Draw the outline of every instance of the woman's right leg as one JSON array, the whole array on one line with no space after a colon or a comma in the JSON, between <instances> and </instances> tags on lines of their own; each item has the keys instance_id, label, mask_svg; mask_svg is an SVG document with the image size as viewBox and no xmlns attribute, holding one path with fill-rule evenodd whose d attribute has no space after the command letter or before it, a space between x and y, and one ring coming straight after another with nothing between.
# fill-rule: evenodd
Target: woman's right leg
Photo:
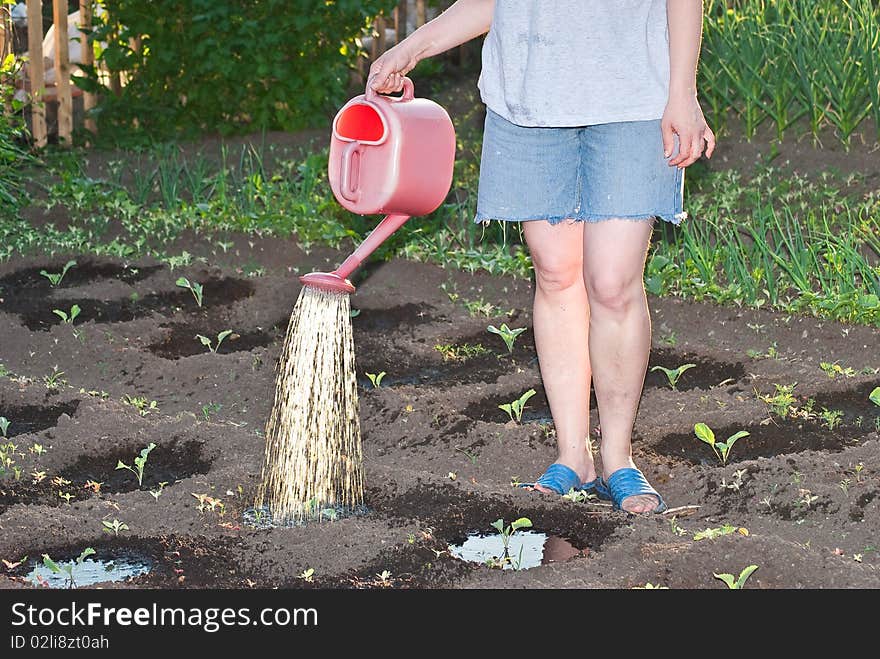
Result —
<instances>
[{"instance_id":1,"label":"woman's right leg","mask_svg":"<svg viewBox=\"0 0 880 659\"><path fill-rule=\"evenodd\" d=\"M583 275L583 222L562 222L553 226L546 220L532 220L521 223L536 274L536 286L533 311L533 326L541 374L556 430L559 454L557 462L574 469L584 483L592 481L597 474L589 448L589 400L591 376L588 343L589 307ZM537 485L541 492L550 492Z\"/></svg>"}]
</instances>

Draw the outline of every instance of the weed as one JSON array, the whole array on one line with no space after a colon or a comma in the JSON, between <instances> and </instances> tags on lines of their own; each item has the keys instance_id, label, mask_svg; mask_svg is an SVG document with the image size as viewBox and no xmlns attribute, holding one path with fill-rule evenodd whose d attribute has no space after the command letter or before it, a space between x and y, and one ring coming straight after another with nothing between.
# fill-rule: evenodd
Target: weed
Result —
<instances>
[{"instance_id":1,"label":"weed","mask_svg":"<svg viewBox=\"0 0 880 659\"><path fill-rule=\"evenodd\" d=\"M697 541L709 539L714 539L726 535L737 533L744 536L748 536L749 532L746 528L734 526L735 525L726 524L720 527L708 528L702 531L695 533L693 539Z\"/></svg>"},{"instance_id":2,"label":"weed","mask_svg":"<svg viewBox=\"0 0 880 659\"><path fill-rule=\"evenodd\" d=\"M225 505L220 499L212 497L206 494L190 493L200 502L197 508L201 513L207 509L213 512L219 508L219 515L222 516L225 514Z\"/></svg>"},{"instance_id":3,"label":"weed","mask_svg":"<svg viewBox=\"0 0 880 659\"><path fill-rule=\"evenodd\" d=\"M470 461L472 465L476 465L478 457L476 453L468 450L468 449L461 447L456 447L455 450L460 452L464 454Z\"/></svg>"},{"instance_id":4,"label":"weed","mask_svg":"<svg viewBox=\"0 0 880 659\"><path fill-rule=\"evenodd\" d=\"M382 380L387 373L383 371L377 374L369 373L365 373L372 385L374 389L379 388Z\"/></svg>"},{"instance_id":5,"label":"weed","mask_svg":"<svg viewBox=\"0 0 880 659\"><path fill-rule=\"evenodd\" d=\"M11 471L15 472L15 460L14 458L17 451L17 446L11 442L0 444L0 478L4 477ZM18 480L18 475L15 479Z\"/></svg>"},{"instance_id":6,"label":"weed","mask_svg":"<svg viewBox=\"0 0 880 659\"><path fill-rule=\"evenodd\" d=\"M729 453L732 447L737 440L750 434L748 431L739 431L728 437L725 442L717 442L713 431L704 423L701 422L694 425L694 431L698 439L709 444L722 464L726 464L728 459Z\"/></svg>"},{"instance_id":7,"label":"weed","mask_svg":"<svg viewBox=\"0 0 880 659\"><path fill-rule=\"evenodd\" d=\"M216 353L219 349L223 341L228 337L233 334L232 330L227 329L217 334L216 341L216 346L211 339L198 333L195 338L200 341L201 344L209 349L210 353Z\"/></svg>"},{"instance_id":8,"label":"weed","mask_svg":"<svg viewBox=\"0 0 880 659\"><path fill-rule=\"evenodd\" d=\"M73 561L69 562L62 567L52 560L48 554L43 554L42 559L43 565L55 574L63 574L67 575L68 588L72 589L76 587L73 571L75 567L81 565L87 557L96 554L95 549L88 547Z\"/></svg>"},{"instance_id":9,"label":"weed","mask_svg":"<svg viewBox=\"0 0 880 659\"><path fill-rule=\"evenodd\" d=\"M95 494L100 494L101 488L104 483L103 482L99 482L89 479L84 485L84 489L89 490Z\"/></svg>"},{"instance_id":10,"label":"weed","mask_svg":"<svg viewBox=\"0 0 880 659\"><path fill-rule=\"evenodd\" d=\"M677 336L675 331L671 331L668 335L664 335L659 338L659 342L663 344L668 345L671 347L675 347L677 344Z\"/></svg>"},{"instance_id":11,"label":"weed","mask_svg":"<svg viewBox=\"0 0 880 659\"><path fill-rule=\"evenodd\" d=\"M434 349L441 353L445 361L465 361L471 358L490 353L482 344L472 344L464 343L462 344L435 344Z\"/></svg>"},{"instance_id":12,"label":"weed","mask_svg":"<svg viewBox=\"0 0 880 659\"><path fill-rule=\"evenodd\" d=\"M59 366L55 365L51 374L43 376L44 383L47 389L58 389L59 387L67 384L67 380L64 378L65 372L57 370Z\"/></svg>"},{"instance_id":13,"label":"weed","mask_svg":"<svg viewBox=\"0 0 880 659\"><path fill-rule=\"evenodd\" d=\"M838 375L843 375L846 377L853 377L857 375L856 371L850 367L843 368L837 362L831 363L822 361L824 362L820 362L820 368L827 374L829 378L834 378Z\"/></svg>"},{"instance_id":14,"label":"weed","mask_svg":"<svg viewBox=\"0 0 880 659\"><path fill-rule=\"evenodd\" d=\"M666 586L660 585L655 585L650 582L646 582L645 586L635 586L631 589L646 589L644 590L653 589L670 589Z\"/></svg>"},{"instance_id":15,"label":"weed","mask_svg":"<svg viewBox=\"0 0 880 659\"><path fill-rule=\"evenodd\" d=\"M118 520L114 518L112 522L105 520L102 521L103 531L108 533L112 533L116 536L118 536L120 531L125 531L130 530L127 524Z\"/></svg>"},{"instance_id":16,"label":"weed","mask_svg":"<svg viewBox=\"0 0 880 659\"><path fill-rule=\"evenodd\" d=\"M179 277L175 282L178 287L186 288L190 290L199 308L203 307L203 286L197 282L190 282L186 277Z\"/></svg>"},{"instance_id":17,"label":"weed","mask_svg":"<svg viewBox=\"0 0 880 659\"><path fill-rule=\"evenodd\" d=\"M154 499L157 503L159 498L163 493L164 487L168 485L168 481L159 482L157 490L150 490L149 493Z\"/></svg>"},{"instance_id":18,"label":"weed","mask_svg":"<svg viewBox=\"0 0 880 659\"><path fill-rule=\"evenodd\" d=\"M151 442L148 446L141 450L139 456L137 456L133 459L134 467L129 466L119 460L115 470L125 469L131 471L137 478L139 487L142 485L143 475L147 460L151 451L156 448L156 444Z\"/></svg>"},{"instance_id":19,"label":"weed","mask_svg":"<svg viewBox=\"0 0 880 659\"><path fill-rule=\"evenodd\" d=\"M61 273L50 273L45 270L41 270L39 274L48 279L52 287L58 287L69 270L73 267L77 265L76 261L70 259L63 267Z\"/></svg>"},{"instance_id":20,"label":"weed","mask_svg":"<svg viewBox=\"0 0 880 659\"><path fill-rule=\"evenodd\" d=\"M487 327L487 331L498 335L502 338L508 350L509 354L513 354L512 353L515 340L521 333L525 332L527 328L520 328L512 329L508 327L506 323L502 323L500 329L495 327L494 325L490 325Z\"/></svg>"},{"instance_id":21,"label":"weed","mask_svg":"<svg viewBox=\"0 0 880 659\"><path fill-rule=\"evenodd\" d=\"M312 583L315 571L314 568L308 568L299 574L298 577L302 579L308 583Z\"/></svg>"},{"instance_id":22,"label":"weed","mask_svg":"<svg viewBox=\"0 0 880 659\"><path fill-rule=\"evenodd\" d=\"M6 417L0 416L0 434L3 438L7 438L8 427L12 424Z\"/></svg>"},{"instance_id":23,"label":"weed","mask_svg":"<svg viewBox=\"0 0 880 659\"><path fill-rule=\"evenodd\" d=\"M511 421L521 422L522 415L524 406L532 396L536 395L536 391L533 389L529 389L518 399L506 404L500 404L498 407L507 413Z\"/></svg>"},{"instance_id":24,"label":"weed","mask_svg":"<svg viewBox=\"0 0 880 659\"><path fill-rule=\"evenodd\" d=\"M222 404L218 403L209 403L202 406L201 410L205 421L209 421L211 413L215 415L219 413L222 408Z\"/></svg>"},{"instance_id":25,"label":"weed","mask_svg":"<svg viewBox=\"0 0 880 659\"><path fill-rule=\"evenodd\" d=\"M46 451L45 447L39 443L35 443L29 448L29 452L33 454L38 456L42 456Z\"/></svg>"},{"instance_id":26,"label":"weed","mask_svg":"<svg viewBox=\"0 0 880 659\"><path fill-rule=\"evenodd\" d=\"M743 477L748 471L745 469L734 470L734 479L729 483L727 483L726 478L722 477L721 486L724 489L730 489L738 492L742 487L744 482Z\"/></svg>"},{"instance_id":27,"label":"weed","mask_svg":"<svg viewBox=\"0 0 880 659\"><path fill-rule=\"evenodd\" d=\"M839 487L846 496L848 496L848 489L851 484L851 480L848 478L844 478L839 482Z\"/></svg>"},{"instance_id":28,"label":"weed","mask_svg":"<svg viewBox=\"0 0 880 659\"><path fill-rule=\"evenodd\" d=\"M53 313L60 317L63 323L68 324L73 324L76 317L80 314L81 310L78 305L75 304L70 308L69 313L59 309L53 309Z\"/></svg>"},{"instance_id":29,"label":"weed","mask_svg":"<svg viewBox=\"0 0 880 659\"><path fill-rule=\"evenodd\" d=\"M575 503L584 503L598 500L597 495L582 490L578 490L573 487L565 494L561 497Z\"/></svg>"},{"instance_id":30,"label":"weed","mask_svg":"<svg viewBox=\"0 0 880 659\"><path fill-rule=\"evenodd\" d=\"M681 365L675 369L668 369L662 366L655 366L651 368L651 372L658 370L662 371L666 376L670 385L673 390L677 389L677 382L683 373L687 370L696 366L696 364L689 363Z\"/></svg>"},{"instance_id":31,"label":"weed","mask_svg":"<svg viewBox=\"0 0 880 659\"><path fill-rule=\"evenodd\" d=\"M746 582L753 573L758 569L758 565L750 565L743 569L738 578L736 578L732 575L727 573L713 573L714 577L724 582L729 589L743 589Z\"/></svg>"},{"instance_id":32,"label":"weed","mask_svg":"<svg viewBox=\"0 0 880 659\"><path fill-rule=\"evenodd\" d=\"M768 395L757 394L758 398L768 404L773 412L782 418L788 417L796 400L793 394L793 390L798 383L794 383L789 385L774 384L775 392L773 395Z\"/></svg>"},{"instance_id":33,"label":"weed","mask_svg":"<svg viewBox=\"0 0 880 659\"><path fill-rule=\"evenodd\" d=\"M801 497L797 502L798 505L810 509L815 502L819 500L820 497L817 495L813 495L810 490L801 488L799 491L799 496Z\"/></svg>"},{"instance_id":34,"label":"weed","mask_svg":"<svg viewBox=\"0 0 880 659\"><path fill-rule=\"evenodd\" d=\"M121 400L123 404L129 405L135 408L141 416L146 416L152 412L158 411L157 401L154 400L150 401L145 397L138 397L125 394Z\"/></svg>"},{"instance_id":35,"label":"weed","mask_svg":"<svg viewBox=\"0 0 880 659\"><path fill-rule=\"evenodd\" d=\"M826 408L823 408L819 415L826 427L832 431L842 423L843 412L839 410L830 410Z\"/></svg>"},{"instance_id":36,"label":"weed","mask_svg":"<svg viewBox=\"0 0 880 659\"><path fill-rule=\"evenodd\" d=\"M380 573L376 574L376 576L380 581L382 585L386 586L390 585L390 578L392 574L389 570L384 570Z\"/></svg>"},{"instance_id":37,"label":"weed","mask_svg":"<svg viewBox=\"0 0 880 659\"><path fill-rule=\"evenodd\" d=\"M677 517L673 515L670 521L670 531L675 535L680 537L688 534L689 532L678 524Z\"/></svg>"},{"instance_id":38,"label":"weed","mask_svg":"<svg viewBox=\"0 0 880 659\"><path fill-rule=\"evenodd\" d=\"M462 302L471 316L476 316L481 315L490 318L496 315L500 315L500 308L495 305L480 298L476 300L466 300Z\"/></svg>"}]
</instances>

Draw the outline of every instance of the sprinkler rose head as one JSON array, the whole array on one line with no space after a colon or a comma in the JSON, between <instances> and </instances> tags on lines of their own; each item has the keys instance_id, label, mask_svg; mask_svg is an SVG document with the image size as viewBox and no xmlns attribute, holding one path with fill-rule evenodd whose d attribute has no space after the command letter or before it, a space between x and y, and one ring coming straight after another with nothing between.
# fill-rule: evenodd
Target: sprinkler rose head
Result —
<instances>
[{"instance_id":1,"label":"sprinkler rose head","mask_svg":"<svg viewBox=\"0 0 880 659\"><path fill-rule=\"evenodd\" d=\"M299 279L304 285L330 292L353 293L355 289L354 285L347 279L342 277L335 273L314 272L301 276Z\"/></svg>"}]
</instances>

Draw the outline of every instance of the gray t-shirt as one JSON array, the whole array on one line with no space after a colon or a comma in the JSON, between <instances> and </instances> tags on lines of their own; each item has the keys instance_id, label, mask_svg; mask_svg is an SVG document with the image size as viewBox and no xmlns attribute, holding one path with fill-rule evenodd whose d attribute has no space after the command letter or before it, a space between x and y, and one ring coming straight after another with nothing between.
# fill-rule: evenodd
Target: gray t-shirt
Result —
<instances>
[{"instance_id":1,"label":"gray t-shirt","mask_svg":"<svg viewBox=\"0 0 880 659\"><path fill-rule=\"evenodd\" d=\"M576 126L615 122L661 119L668 98L669 78L668 30L666 8L667 0L496 0L492 24L483 44L481 73L478 83L482 99L488 108L512 122L524 126Z\"/></svg>"}]
</instances>

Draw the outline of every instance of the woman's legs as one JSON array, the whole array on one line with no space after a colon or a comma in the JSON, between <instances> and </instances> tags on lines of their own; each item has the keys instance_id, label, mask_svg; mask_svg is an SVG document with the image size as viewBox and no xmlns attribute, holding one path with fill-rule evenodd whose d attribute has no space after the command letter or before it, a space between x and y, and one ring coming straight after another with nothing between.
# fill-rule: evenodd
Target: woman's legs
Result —
<instances>
[{"instance_id":1,"label":"woman's legs","mask_svg":"<svg viewBox=\"0 0 880 659\"><path fill-rule=\"evenodd\" d=\"M585 285L583 264L584 222L551 224L546 221L526 221L522 225L536 275L533 317L533 326L542 379L555 425L559 450L558 462L572 468L584 483L595 479L595 468L591 454L588 449L589 421L590 364L588 335L590 323L590 312ZM537 486L540 491L547 492L544 488Z\"/></svg>"},{"instance_id":2,"label":"woman's legs","mask_svg":"<svg viewBox=\"0 0 880 659\"><path fill-rule=\"evenodd\" d=\"M634 466L631 455L631 435L643 387L649 357L651 340L651 324L643 278L646 257L654 220L640 221L613 219L585 223L583 241L583 275L590 307L589 336L589 352L601 427L601 452L603 471L606 478L619 469ZM626 498L621 504L624 509L634 513L649 512L659 503L653 495L640 495Z\"/></svg>"}]
</instances>

